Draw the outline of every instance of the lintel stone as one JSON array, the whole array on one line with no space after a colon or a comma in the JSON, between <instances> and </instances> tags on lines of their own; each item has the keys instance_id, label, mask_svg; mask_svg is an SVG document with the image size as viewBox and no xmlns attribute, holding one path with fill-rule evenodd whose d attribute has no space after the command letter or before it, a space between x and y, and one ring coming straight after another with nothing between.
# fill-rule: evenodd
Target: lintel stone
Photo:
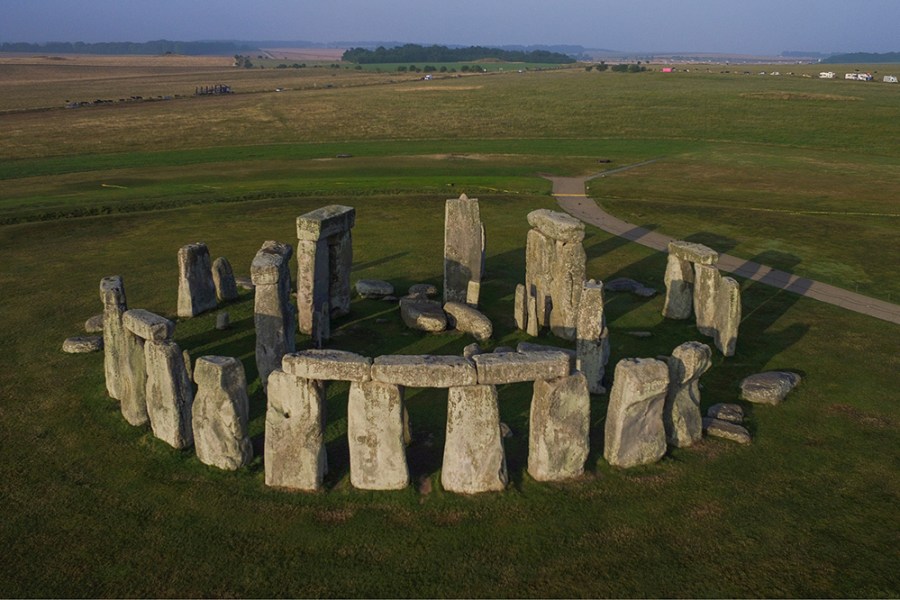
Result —
<instances>
[{"instance_id":1,"label":"lintel stone","mask_svg":"<svg viewBox=\"0 0 900 600\"><path fill-rule=\"evenodd\" d=\"M463 357L455 356L411 355L387 355L374 358L371 374L373 381L411 387L445 388L472 385L477 384L477 375L475 367L471 362Z\"/></svg>"},{"instance_id":2,"label":"lintel stone","mask_svg":"<svg viewBox=\"0 0 900 600\"><path fill-rule=\"evenodd\" d=\"M341 205L329 205L297 217L297 236L299 240L316 241L347 231L355 225L355 208Z\"/></svg>"},{"instance_id":3,"label":"lintel stone","mask_svg":"<svg viewBox=\"0 0 900 600\"><path fill-rule=\"evenodd\" d=\"M125 312L123 316L123 322L125 329L144 340L161 341L171 338L174 332L175 324L171 321L159 315L143 309L132 309Z\"/></svg>"},{"instance_id":4,"label":"lintel stone","mask_svg":"<svg viewBox=\"0 0 900 600\"><path fill-rule=\"evenodd\" d=\"M547 209L539 209L528 214L527 219L530 225L552 239L564 242L581 242L585 236L584 223L565 213L551 211Z\"/></svg>"},{"instance_id":5,"label":"lintel stone","mask_svg":"<svg viewBox=\"0 0 900 600\"><path fill-rule=\"evenodd\" d=\"M679 240L669 242L668 247L668 253L684 260L699 264L712 265L717 263L719 256L716 251L702 244Z\"/></svg>"},{"instance_id":6,"label":"lintel stone","mask_svg":"<svg viewBox=\"0 0 900 600\"><path fill-rule=\"evenodd\" d=\"M355 353L345 351L329 349L311 349L285 355L282 361L282 367L284 371L298 377L317 380L336 381L367 382L371 380L371 373L372 359Z\"/></svg>"},{"instance_id":7,"label":"lintel stone","mask_svg":"<svg viewBox=\"0 0 900 600\"><path fill-rule=\"evenodd\" d=\"M475 363L478 376L478 385L495 385L540 380L547 380L565 376L569 374L570 364L570 357L564 351L547 351L541 352L486 354L476 355L471 358Z\"/></svg>"}]
</instances>

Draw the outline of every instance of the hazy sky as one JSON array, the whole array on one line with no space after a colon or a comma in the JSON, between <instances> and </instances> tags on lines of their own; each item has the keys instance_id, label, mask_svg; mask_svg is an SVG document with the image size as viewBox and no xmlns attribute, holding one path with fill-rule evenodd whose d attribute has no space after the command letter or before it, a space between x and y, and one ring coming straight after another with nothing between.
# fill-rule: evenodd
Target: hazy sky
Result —
<instances>
[{"instance_id":1,"label":"hazy sky","mask_svg":"<svg viewBox=\"0 0 900 600\"><path fill-rule=\"evenodd\" d=\"M229 39L252 40L367 41L372 40L452 44L569 44L628 51L696 51L773 54L786 50L900 52L900 0L252 0L0 0L0 42L100 41L195 40Z\"/></svg>"}]
</instances>

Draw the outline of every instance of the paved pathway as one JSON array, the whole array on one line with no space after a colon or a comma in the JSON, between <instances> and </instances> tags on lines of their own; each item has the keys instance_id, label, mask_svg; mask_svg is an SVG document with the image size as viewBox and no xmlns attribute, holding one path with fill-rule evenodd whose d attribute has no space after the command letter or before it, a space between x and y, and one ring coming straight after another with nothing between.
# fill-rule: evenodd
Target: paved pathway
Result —
<instances>
[{"instance_id":1,"label":"paved pathway","mask_svg":"<svg viewBox=\"0 0 900 600\"><path fill-rule=\"evenodd\" d=\"M900 324L900 306L856 293L810 279L804 278L757 263L721 253L718 265L721 270L853 311L891 322ZM572 216L612 234L660 251L667 251L668 242L674 238L625 222L603 211L586 193L585 185L588 180L648 164L655 161L648 161L587 177L569 178L546 176L553 184L553 194L562 208Z\"/></svg>"}]
</instances>

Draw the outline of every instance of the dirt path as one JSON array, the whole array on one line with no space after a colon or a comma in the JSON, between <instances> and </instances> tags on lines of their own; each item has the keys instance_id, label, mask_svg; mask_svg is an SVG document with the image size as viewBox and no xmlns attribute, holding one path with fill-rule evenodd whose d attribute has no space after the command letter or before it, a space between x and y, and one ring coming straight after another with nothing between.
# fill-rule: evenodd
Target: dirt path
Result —
<instances>
[{"instance_id":1,"label":"dirt path","mask_svg":"<svg viewBox=\"0 0 900 600\"><path fill-rule=\"evenodd\" d=\"M810 279L804 278L757 263L721 253L718 265L721 270L856 312L900 324L900 306ZM562 209L573 216L607 232L657 250L666 252L668 243L674 238L625 222L605 212L591 199L587 197L585 185L589 180L654 162L653 160L586 177L569 178L546 176L553 184L553 193Z\"/></svg>"}]
</instances>

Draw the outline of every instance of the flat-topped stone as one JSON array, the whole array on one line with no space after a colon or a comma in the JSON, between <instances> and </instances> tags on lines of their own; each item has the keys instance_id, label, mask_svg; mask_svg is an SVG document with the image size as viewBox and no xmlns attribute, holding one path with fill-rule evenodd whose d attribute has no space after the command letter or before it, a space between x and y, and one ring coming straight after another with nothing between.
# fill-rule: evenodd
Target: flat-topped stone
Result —
<instances>
[{"instance_id":1,"label":"flat-topped stone","mask_svg":"<svg viewBox=\"0 0 900 600\"><path fill-rule=\"evenodd\" d=\"M678 240L669 242L668 247L668 253L684 260L699 264L710 265L717 263L719 256L716 251L702 244Z\"/></svg>"},{"instance_id":2,"label":"flat-topped stone","mask_svg":"<svg viewBox=\"0 0 900 600\"><path fill-rule=\"evenodd\" d=\"M531 343L529 342L521 342L516 346L516 351L520 353L553 352L564 352L569 358L570 368L570 372L576 370L577 353L576 350L548 345Z\"/></svg>"},{"instance_id":3,"label":"flat-topped stone","mask_svg":"<svg viewBox=\"0 0 900 600\"><path fill-rule=\"evenodd\" d=\"M412 355L387 355L374 358L371 373L372 379L379 382L412 387L447 388L452 387L474 385L478 382L476 369L472 362L463 357L455 356Z\"/></svg>"},{"instance_id":4,"label":"flat-topped stone","mask_svg":"<svg viewBox=\"0 0 900 600\"><path fill-rule=\"evenodd\" d=\"M708 408L706 417L739 424L743 422L744 418L743 408L739 404L721 403L717 403Z\"/></svg>"},{"instance_id":5,"label":"flat-topped stone","mask_svg":"<svg viewBox=\"0 0 900 600\"><path fill-rule=\"evenodd\" d=\"M570 360L569 355L561 351L544 351L546 352L508 353L497 353L474 355L472 359L476 366L478 377L478 383L482 385L497 385L529 381L554 379L568 375L570 370Z\"/></svg>"},{"instance_id":6,"label":"flat-topped stone","mask_svg":"<svg viewBox=\"0 0 900 600\"><path fill-rule=\"evenodd\" d=\"M68 353L89 353L99 351L103 349L103 335L95 335L93 336L79 336L67 338L62 345L62 351Z\"/></svg>"},{"instance_id":7,"label":"flat-topped stone","mask_svg":"<svg viewBox=\"0 0 900 600\"><path fill-rule=\"evenodd\" d=\"M584 223L566 213L551 211L547 209L539 209L528 214L527 219L529 224L551 239L566 242L580 242L584 239L585 233Z\"/></svg>"},{"instance_id":8,"label":"flat-topped stone","mask_svg":"<svg viewBox=\"0 0 900 600\"><path fill-rule=\"evenodd\" d=\"M372 279L361 279L356 282L356 291L360 297L370 299L380 299L394 294L394 286L387 281Z\"/></svg>"},{"instance_id":9,"label":"flat-topped stone","mask_svg":"<svg viewBox=\"0 0 900 600\"><path fill-rule=\"evenodd\" d=\"M251 280L254 286L276 284L288 273L287 264L293 254L293 247L288 244L270 240L265 242L255 256L251 264Z\"/></svg>"},{"instance_id":10,"label":"flat-topped stone","mask_svg":"<svg viewBox=\"0 0 900 600\"><path fill-rule=\"evenodd\" d=\"M145 340L161 341L171 338L174 332L175 324L171 321L161 316L146 310L140 309L132 309L125 312L123 316L123 322L125 329L137 336Z\"/></svg>"},{"instance_id":11,"label":"flat-topped stone","mask_svg":"<svg viewBox=\"0 0 900 600\"><path fill-rule=\"evenodd\" d=\"M702 420L703 433L709 436L730 440L742 444L748 444L752 441L748 430L742 426L735 423L725 421L707 417Z\"/></svg>"},{"instance_id":12,"label":"flat-topped stone","mask_svg":"<svg viewBox=\"0 0 900 600\"><path fill-rule=\"evenodd\" d=\"M746 377L740 384L741 392L741 399L756 403L776 405L781 403L790 391L799 384L802 378L798 373L782 371L769 371Z\"/></svg>"},{"instance_id":13,"label":"flat-topped stone","mask_svg":"<svg viewBox=\"0 0 900 600\"><path fill-rule=\"evenodd\" d=\"M286 372L298 377L314 380L364 382L371 380L371 374L372 358L346 351L327 349L311 349L285 355L282 360L282 369Z\"/></svg>"},{"instance_id":14,"label":"flat-topped stone","mask_svg":"<svg viewBox=\"0 0 900 600\"><path fill-rule=\"evenodd\" d=\"M341 205L329 205L297 217L297 236L299 240L314 241L347 231L355 225L355 208Z\"/></svg>"}]
</instances>

